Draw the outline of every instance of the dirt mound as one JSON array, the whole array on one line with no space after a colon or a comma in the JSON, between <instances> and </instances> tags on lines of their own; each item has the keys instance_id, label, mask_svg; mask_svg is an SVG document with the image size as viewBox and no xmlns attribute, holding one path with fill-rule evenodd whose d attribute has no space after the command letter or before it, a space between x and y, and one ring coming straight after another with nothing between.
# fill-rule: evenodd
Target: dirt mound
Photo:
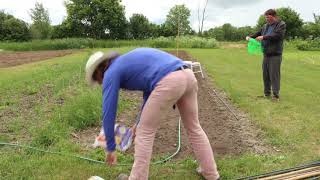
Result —
<instances>
[{"instance_id":1,"label":"dirt mound","mask_svg":"<svg viewBox=\"0 0 320 180\"><path fill-rule=\"evenodd\" d=\"M0 53L0 68L9 67L33 62L40 61L56 57L64 56L72 53L79 50L58 50L54 51L40 51L20 52L13 52L15 53L9 52L4 52Z\"/></svg>"},{"instance_id":2,"label":"dirt mound","mask_svg":"<svg viewBox=\"0 0 320 180\"><path fill-rule=\"evenodd\" d=\"M220 155L240 154L245 152L264 153L271 151L264 145L262 141L261 133L247 118L247 116L232 105L223 92L219 92L215 89L213 84L205 74L204 80L199 73L197 76L199 89L198 93L199 113L199 119L202 126L208 137L213 148L214 153ZM156 135L153 150L153 154L166 154L175 152L178 144L178 126L179 114L177 109L175 110L172 109L161 122L161 126ZM128 125L132 124L139 109L139 105L136 106L117 117L117 121ZM191 146L189 145L186 133L182 125L181 146L181 150L177 157L179 159L192 154ZM96 135L99 130L100 129L97 128L93 129L89 129L77 135L81 144L85 144L90 145L93 141L92 133ZM184 60L195 60L184 51L179 51L177 56ZM129 97L142 99L142 94L137 92L123 91ZM133 153L133 148L131 148L128 153ZM170 53L177 55L175 51ZM92 137L89 140L88 137Z\"/></svg>"}]
</instances>

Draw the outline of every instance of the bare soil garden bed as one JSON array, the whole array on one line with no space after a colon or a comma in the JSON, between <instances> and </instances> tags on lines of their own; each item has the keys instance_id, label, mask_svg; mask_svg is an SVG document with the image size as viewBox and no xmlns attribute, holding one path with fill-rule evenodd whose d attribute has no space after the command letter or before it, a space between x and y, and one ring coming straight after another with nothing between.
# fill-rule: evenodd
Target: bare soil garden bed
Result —
<instances>
[{"instance_id":1,"label":"bare soil garden bed","mask_svg":"<svg viewBox=\"0 0 320 180\"><path fill-rule=\"evenodd\" d=\"M200 74L195 74L198 80L199 92L198 90L199 119L201 124L208 137L216 155L235 155L250 152L262 154L272 151L263 142L262 134L259 129L248 120L247 115L234 106L223 92L217 90L212 82L205 73L205 79L202 78ZM175 110L172 109L161 121L161 126L158 130L156 136L153 149L153 154L162 155L175 152L178 145L178 126L179 114L177 109ZM99 131L99 127L85 130L76 134L78 143L88 147L93 143L94 137ZM139 105L138 105L121 114L117 117L117 121L127 125L132 125L139 110ZM181 146L181 150L177 157L178 159L183 158L192 154L192 150L187 138L186 132L182 125ZM123 91L126 97L142 100L142 94L138 92ZM179 51L178 56L179 57L184 60L195 60L184 51ZM131 147L128 153L133 153L135 148ZM175 51L171 51L172 54L177 55ZM227 106L221 101L222 99L227 105Z\"/></svg>"},{"instance_id":2,"label":"bare soil garden bed","mask_svg":"<svg viewBox=\"0 0 320 180\"><path fill-rule=\"evenodd\" d=\"M271 148L267 147L263 141L262 132L248 120L247 115L234 106L223 92L216 89L214 83L214 78L209 78L205 72L205 68L203 66L205 78L202 78L200 74L195 74L198 80L199 92L198 90L199 119L201 124L208 137L216 155L230 155L241 154L247 152L251 152L261 154L271 152ZM159 155L169 154L175 152L178 145L178 126L179 114L177 109L175 110L172 109L161 121L161 126L156 135L153 153ZM46 51L32 52L0 53L0 67L6 67L18 65L65 55L73 53L75 50L64 50L60 51ZM80 132L73 133L73 141L86 148L90 148L101 127L89 128ZM128 126L133 125L137 114L140 108L138 102L135 106L121 114L117 117L117 121ZM182 125L181 146L181 150L176 158L183 158L192 154L192 150L189 144L185 130ZM141 101L142 99L142 93L138 92L123 91L124 97ZM197 61L184 51L171 51L171 53L184 60ZM133 147L127 152L133 154Z\"/></svg>"},{"instance_id":3,"label":"bare soil garden bed","mask_svg":"<svg viewBox=\"0 0 320 180\"><path fill-rule=\"evenodd\" d=\"M59 57L74 53L75 52L80 50L56 50L54 51L37 51L13 52L1 52L0 55L0 68L9 67L20 65L33 62L40 61L53 58L55 57Z\"/></svg>"}]
</instances>

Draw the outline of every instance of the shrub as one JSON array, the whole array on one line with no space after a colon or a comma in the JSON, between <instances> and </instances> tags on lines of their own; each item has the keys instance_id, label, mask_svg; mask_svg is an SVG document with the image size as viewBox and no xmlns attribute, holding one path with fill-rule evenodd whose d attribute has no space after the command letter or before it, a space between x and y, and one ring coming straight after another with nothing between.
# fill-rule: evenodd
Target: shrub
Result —
<instances>
[{"instance_id":1,"label":"shrub","mask_svg":"<svg viewBox=\"0 0 320 180\"><path fill-rule=\"evenodd\" d=\"M151 39L149 40L150 42L150 46L153 47L158 48L162 48L175 47L175 42L173 38L171 37L165 37L161 36L161 37L155 39Z\"/></svg>"},{"instance_id":2,"label":"shrub","mask_svg":"<svg viewBox=\"0 0 320 180\"><path fill-rule=\"evenodd\" d=\"M299 41L296 45L297 49L305 51L319 51L320 49L320 38L315 38L317 39L309 39L305 41Z\"/></svg>"},{"instance_id":3,"label":"shrub","mask_svg":"<svg viewBox=\"0 0 320 180\"><path fill-rule=\"evenodd\" d=\"M173 48L177 46L177 42L180 48L214 48L218 47L218 44L216 40L212 38L211 39L203 38L195 36L182 36L178 38L179 39L172 37L160 37L152 40L151 43L151 47L160 48ZM177 41L178 39L178 43Z\"/></svg>"},{"instance_id":4,"label":"shrub","mask_svg":"<svg viewBox=\"0 0 320 180\"><path fill-rule=\"evenodd\" d=\"M212 38L208 39L195 36L184 36L180 38L181 47L186 48L215 48L219 45L218 44L216 40Z\"/></svg>"}]
</instances>

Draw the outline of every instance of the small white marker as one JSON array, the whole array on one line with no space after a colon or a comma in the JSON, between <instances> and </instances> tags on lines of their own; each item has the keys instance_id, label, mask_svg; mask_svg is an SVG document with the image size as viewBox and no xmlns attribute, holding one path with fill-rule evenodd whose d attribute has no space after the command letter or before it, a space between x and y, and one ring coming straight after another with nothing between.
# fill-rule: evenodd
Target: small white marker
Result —
<instances>
[{"instance_id":1,"label":"small white marker","mask_svg":"<svg viewBox=\"0 0 320 180\"><path fill-rule=\"evenodd\" d=\"M92 176L87 180L104 180L104 179L98 176Z\"/></svg>"}]
</instances>

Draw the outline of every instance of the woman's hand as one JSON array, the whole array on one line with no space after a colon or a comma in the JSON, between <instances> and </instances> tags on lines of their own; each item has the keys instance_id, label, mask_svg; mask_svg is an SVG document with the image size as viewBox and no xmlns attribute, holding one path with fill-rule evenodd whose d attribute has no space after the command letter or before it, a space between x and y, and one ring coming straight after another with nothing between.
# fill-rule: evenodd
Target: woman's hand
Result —
<instances>
[{"instance_id":1,"label":"woman's hand","mask_svg":"<svg viewBox=\"0 0 320 180\"><path fill-rule=\"evenodd\" d=\"M106 158L105 160L106 164L112 166L112 165L116 165L117 163L117 158L116 151L110 152L106 151L105 154L106 152Z\"/></svg>"}]
</instances>

